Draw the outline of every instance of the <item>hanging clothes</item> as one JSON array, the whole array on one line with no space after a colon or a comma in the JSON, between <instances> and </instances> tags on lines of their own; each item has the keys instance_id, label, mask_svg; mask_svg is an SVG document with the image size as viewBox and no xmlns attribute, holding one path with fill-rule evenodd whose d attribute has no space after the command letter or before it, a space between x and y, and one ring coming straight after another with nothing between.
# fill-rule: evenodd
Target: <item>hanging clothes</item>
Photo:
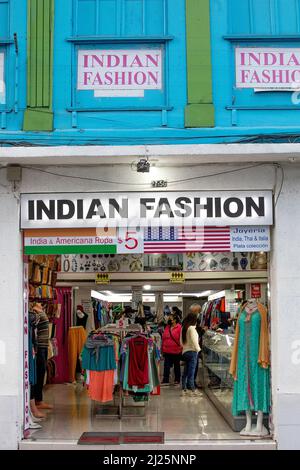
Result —
<instances>
[{"instance_id":1,"label":"hanging clothes","mask_svg":"<svg viewBox=\"0 0 300 470\"><path fill-rule=\"evenodd\" d=\"M137 336L129 341L129 350L130 360L128 376L128 386L137 386L142 388L149 383L149 376L148 353L148 343L147 339L141 336Z\"/></svg>"},{"instance_id":2,"label":"hanging clothes","mask_svg":"<svg viewBox=\"0 0 300 470\"><path fill-rule=\"evenodd\" d=\"M36 327L38 320L37 315L33 312L29 312L29 318L28 341L28 346L29 368L29 382L31 385L35 385L37 380L36 365L36 354L37 348L36 331Z\"/></svg>"},{"instance_id":3,"label":"hanging clothes","mask_svg":"<svg viewBox=\"0 0 300 470\"><path fill-rule=\"evenodd\" d=\"M88 396L93 400L103 403L112 401L114 386L117 382L117 378L116 374L117 370L117 364L119 356L119 338L110 334L108 335L101 333L91 333L88 337L83 348L81 356L82 358L82 368L86 370L86 384L88 388Z\"/></svg>"},{"instance_id":4,"label":"hanging clothes","mask_svg":"<svg viewBox=\"0 0 300 470\"><path fill-rule=\"evenodd\" d=\"M160 356L160 353L154 340L150 337L143 337L139 335L132 338L125 338L122 343L120 359L120 380L122 383L123 389L136 393L151 393L154 387L159 386L158 360ZM134 372L134 367L136 366L136 358L131 353L134 348L130 348L130 343L134 346L135 342L140 339L142 337L144 345L139 345L140 349L139 354L144 356L139 357L140 363L138 366L140 370L142 368L147 371L147 375L137 375L135 371L129 380L129 372L131 367Z\"/></svg>"},{"instance_id":5,"label":"hanging clothes","mask_svg":"<svg viewBox=\"0 0 300 470\"><path fill-rule=\"evenodd\" d=\"M270 376L268 344L268 334L267 327L266 310L261 306L247 318L247 313L244 309L239 316L234 351L232 358L230 372L235 379L234 384L234 391L232 407L233 415L237 415L242 412L251 410L269 413L270 407Z\"/></svg>"},{"instance_id":6,"label":"hanging clothes","mask_svg":"<svg viewBox=\"0 0 300 470\"><path fill-rule=\"evenodd\" d=\"M93 400L103 403L108 402L113 400L114 378L114 370L107 370L105 371L89 371L88 396Z\"/></svg>"},{"instance_id":7,"label":"hanging clothes","mask_svg":"<svg viewBox=\"0 0 300 470\"><path fill-rule=\"evenodd\" d=\"M70 327L68 334L68 342L69 376L69 381L74 382L76 378L76 370L77 362L84 346L86 339L86 333L83 327L79 326L80 327Z\"/></svg>"},{"instance_id":8,"label":"hanging clothes","mask_svg":"<svg viewBox=\"0 0 300 470\"><path fill-rule=\"evenodd\" d=\"M68 338L68 331L72 324L72 289L68 287L56 287L58 307L58 314L51 320L56 327L56 335L58 354L54 359L56 367L56 376L51 379L51 383L61 384L69 381L69 361Z\"/></svg>"},{"instance_id":9,"label":"hanging clothes","mask_svg":"<svg viewBox=\"0 0 300 470\"><path fill-rule=\"evenodd\" d=\"M110 338L105 335L90 335L87 340L83 348L81 356L82 358L82 368L87 370L96 371L112 370L116 369L116 360L115 345L114 340Z\"/></svg>"}]
</instances>

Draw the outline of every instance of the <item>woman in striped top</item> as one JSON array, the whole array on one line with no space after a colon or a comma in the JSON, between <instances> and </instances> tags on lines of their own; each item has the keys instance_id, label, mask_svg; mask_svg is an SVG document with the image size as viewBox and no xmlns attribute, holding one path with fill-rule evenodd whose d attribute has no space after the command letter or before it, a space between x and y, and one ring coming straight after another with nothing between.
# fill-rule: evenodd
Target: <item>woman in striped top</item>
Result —
<instances>
[{"instance_id":1,"label":"woman in striped top","mask_svg":"<svg viewBox=\"0 0 300 470\"><path fill-rule=\"evenodd\" d=\"M49 340L49 320L47 315L45 312L41 303L37 302L33 304L32 309L36 314L38 318L37 327L37 350L36 359L37 377L36 384L34 387L34 396L37 408L43 410L49 410L53 408L53 406L48 404L43 401L43 391L44 381L47 365L48 352Z\"/></svg>"}]
</instances>

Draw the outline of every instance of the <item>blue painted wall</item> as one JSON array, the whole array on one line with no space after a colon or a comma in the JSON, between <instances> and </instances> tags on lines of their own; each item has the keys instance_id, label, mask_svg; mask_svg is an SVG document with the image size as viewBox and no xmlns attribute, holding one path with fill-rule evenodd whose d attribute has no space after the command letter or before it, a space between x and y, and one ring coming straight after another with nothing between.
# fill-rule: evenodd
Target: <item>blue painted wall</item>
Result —
<instances>
[{"instance_id":1,"label":"blue painted wall","mask_svg":"<svg viewBox=\"0 0 300 470\"><path fill-rule=\"evenodd\" d=\"M291 98L291 92L256 92L252 89L236 89L235 84L235 50L236 46L245 47L300 47L300 0L211 0L212 32L213 85L216 116L216 125L224 127L233 126L232 132L236 132L234 128L255 129L261 134L270 128L277 132L299 131L300 115L300 107L293 104Z\"/></svg>"},{"instance_id":2,"label":"blue painted wall","mask_svg":"<svg viewBox=\"0 0 300 470\"><path fill-rule=\"evenodd\" d=\"M54 82L54 99L53 106L55 115L54 128L61 129L77 128L82 129L114 129L159 128L163 127L184 128L184 110L186 102L185 14L185 0L77 0L61 1L55 3ZM93 91L77 91L77 55L79 50L101 49L103 47L109 49L158 48L162 50L164 61L164 77L163 90L146 90L144 98L95 98Z\"/></svg>"},{"instance_id":3,"label":"blue painted wall","mask_svg":"<svg viewBox=\"0 0 300 470\"><path fill-rule=\"evenodd\" d=\"M20 143L47 145L70 144L158 144L257 141L266 139L275 140L281 135L283 141L297 140L300 135L300 106L292 105L290 92L256 93L252 90L237 90L235 84L234 48L239 45L249 46L300 47L300 0L211 0L211 28L213 79L213 96L215 108L215 128L184 129L184 110L187 100L185 26L185 0L55 0L53 103L54 119L54 133L22 132L23 115L26 104L26 0L0 0L0 51L5 51L6 91L6 103L0 103L0 145ZM108 48L160 47L164 50L165 64L164 86L162 91L147 91L144 98L94 98L93 92L76 90L77 52L80 48L89 49L100 48L104 45ZM17 33L19 51L17 55L13 39L14 32Z\"/></svg>"}]
</instances>

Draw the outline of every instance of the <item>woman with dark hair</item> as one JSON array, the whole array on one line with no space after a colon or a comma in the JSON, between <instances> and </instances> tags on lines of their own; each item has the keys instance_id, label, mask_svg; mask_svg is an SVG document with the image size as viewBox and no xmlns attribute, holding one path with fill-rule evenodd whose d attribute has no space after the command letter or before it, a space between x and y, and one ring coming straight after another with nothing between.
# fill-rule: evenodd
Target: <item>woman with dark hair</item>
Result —
<instances>
[{"instance_id":1,"label":"woman with dark hair","mask_svg":"<svg viewBox=\"0 0 300 470\"><path fill-rule=\"evenodd\" d=\"M171 368L174 366L174 372L175 378L174 385L180 385L180 380L181 374L180 367L180 363L182 348L180 341L181 329L180 320L178 316L172 313L169 317L168 324L165 329L162 338L162 350L164 357L164 366L163 381L161 385L168 385L169 381Z\"/></svg>"},{"instance_id":2,"label":"woman with dark hair","mask_svg":"<svg viewBox=\"0 0 300 470\"><path fill-rule=\"evenodd\" d=\"M199 340L199 336L196 329L197 321L199 313L196 310L193 305L190 309L190 313L186 316L183 322L181 334L181 342L183 349L183 353L182 357L185 363L184 372L182 378L182 396L198 396L198 392L195 388L195 383L194 378L198 359L198 355L200 351Z\"/></svg>"},{"instance_id":3,"label":"woman with dark hair","mask_svg":"<svg viewBox=\"0 0 300 470\"><path fill-rule=\"evenodd\" d=\"M182 319L182 312L177 306L173 306L172 309L171 313L172 315L176 315L179 319L180 322Z\"/></svg>"}]
</instances>

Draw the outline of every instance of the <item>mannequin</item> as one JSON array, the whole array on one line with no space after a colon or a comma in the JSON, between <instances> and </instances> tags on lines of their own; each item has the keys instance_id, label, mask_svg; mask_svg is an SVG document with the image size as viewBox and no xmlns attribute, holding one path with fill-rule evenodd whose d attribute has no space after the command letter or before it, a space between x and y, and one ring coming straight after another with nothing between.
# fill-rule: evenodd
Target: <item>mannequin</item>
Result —
<instances>
[{"instance_id":1,"label":"mannequin","mask_svg":"<svg viewBox=\"0 0 300 470\"><path fill-rule=\"evenodd\" d=\"M76 318L76 326L83 326L86 330L87 321L88 319L88 315L85 313L82 305L77 305Z\"/></svg>"},{"instance_id":2,"label":"mannequin","mask_svg":"<svg viewBox=\"0 0 300 470\"><path fill-rule=\"evenodd\" d=\"M232 410L234 415L238 415L244 411L246 414L246 427L239 433L243 436L256 436L261 437L265 436L269 433L263 424L263 417L264 413L269 413L270 403L270 369L267 312L264 306L256 301L256 299L249 299L241 311L238 320L234 347L230 369L231 374L234 378L234 392ZM256 425L252 426L252 415L253 411L257 413L257 418Z\"/></svg>"}]
</instances>

